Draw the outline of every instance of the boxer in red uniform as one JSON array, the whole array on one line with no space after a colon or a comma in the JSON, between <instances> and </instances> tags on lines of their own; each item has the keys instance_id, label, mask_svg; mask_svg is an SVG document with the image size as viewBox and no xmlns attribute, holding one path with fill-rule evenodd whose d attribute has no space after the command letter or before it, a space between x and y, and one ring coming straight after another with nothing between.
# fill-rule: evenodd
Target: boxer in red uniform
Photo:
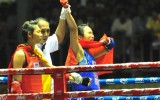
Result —
<instances>
[{"instance_id":1,"label":"boxer in red uniform","mask_svg":"<svg viewBox=\"0 0 160 100\"><path fill-rule=\"evenodd\" d=\"M22 35L26 43L18 45L17 49L16 50L13 55L8 68L40 68L38 67L42 66L40 62L41 62L41 59L34 53L34 49L36 44L42 41L42 36L41 31L36 21L32 20L30 21L26 21L22 26ZM41 75L9 75L8 82L8 87L9 93L27 93L42 92L42 80Z\"/></svg>"}]
</instances>

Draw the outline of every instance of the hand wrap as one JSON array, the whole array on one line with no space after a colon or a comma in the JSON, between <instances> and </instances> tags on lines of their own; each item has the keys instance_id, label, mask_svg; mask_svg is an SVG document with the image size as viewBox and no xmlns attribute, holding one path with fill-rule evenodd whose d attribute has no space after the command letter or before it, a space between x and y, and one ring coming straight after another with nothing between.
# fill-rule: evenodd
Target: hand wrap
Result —
<instances>
[{"instance_id":1,"label":"hand wrap","mask_svg":"<svg viewBox=\"0 0 160 100\"><path fill-rule=\"evenodd\" d=\"M82 78L80 74L76 73L72 72L74 73L70 73L70 76L73 77L74 81L74 83L78 84L82 83L83 78Z\"/></svg>"},{"instance_id":2,"label":"hand wrap","mask_svg":"<svg viewBox=\"0 0 160 100\"><path fill-rule=\"evenodd\" d=\"M66 8L62 7L60 17L60 19L66 19L66 13L71 13L71 9L70 8L71 6L69 4L68 8Z\"/></svg>"}]
</instances>

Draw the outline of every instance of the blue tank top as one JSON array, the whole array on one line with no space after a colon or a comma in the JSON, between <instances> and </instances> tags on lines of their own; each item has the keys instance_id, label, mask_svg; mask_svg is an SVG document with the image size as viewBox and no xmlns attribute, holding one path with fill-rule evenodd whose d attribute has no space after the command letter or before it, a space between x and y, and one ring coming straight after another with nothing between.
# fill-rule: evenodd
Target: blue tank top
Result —
<instances>
[{"instance_id":1,"label":"blue tank top","mask_svg":"<svg viewBox=\"0 0 160 100\"><path fill-rule=\"evenodd\" d=\"M96 72L80 72L79 74L83 77L88 77L92 79L92 81L90 85L88 86L84 86L80 84L78 84L72 83L71 85L72 91L78 91L93 90L99 90L100 88L98 76L98 73ZM93 56L84 50L84 59L83 57L82 61L80 61L78 65L94 65L96 63Z\"/></svg>"}]
</instances>

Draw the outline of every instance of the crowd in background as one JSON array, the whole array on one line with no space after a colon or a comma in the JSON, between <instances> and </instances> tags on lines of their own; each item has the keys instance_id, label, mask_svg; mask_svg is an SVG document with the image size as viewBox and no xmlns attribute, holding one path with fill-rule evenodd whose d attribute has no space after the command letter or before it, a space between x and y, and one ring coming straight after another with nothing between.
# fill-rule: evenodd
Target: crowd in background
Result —
<instances>
[{"instance_id":1,"label":"crowd in background","mask_svg":"<svg viewBox=\"0 0 160 100\"><path fill-rule=\"evenodd\" d=\"M160 58L160 15L159 17L160 11L159 7L160 3L160 0L69 0L71 5L72 13L78 25L79 24L84 23L88 23L93 29L95 37L95 40L99 40L105 32L109 36L114 38L116 42L115 50L114 55L114 63L132 62L149 61L158 61ZM0 3L0 52L0 68L7 68L10 59L12 54L16 47L19 42L17 38L18 32L17 22L19 18L17 16L17 2L7 3ZM51 25L51 33L54 33L56 27L58 23L61 7L58 0L29 0L29 5L30 11L27 17L29 19L34 19L38 17L42 17L47 18ZM53 59L53 63L56 65L64 65L65 60L67 55L67 51L69 44L69 34L67 33L63 44L58 52L52 54L53 58L57 57L57 59Z\"/></svg>"}]
</instances>

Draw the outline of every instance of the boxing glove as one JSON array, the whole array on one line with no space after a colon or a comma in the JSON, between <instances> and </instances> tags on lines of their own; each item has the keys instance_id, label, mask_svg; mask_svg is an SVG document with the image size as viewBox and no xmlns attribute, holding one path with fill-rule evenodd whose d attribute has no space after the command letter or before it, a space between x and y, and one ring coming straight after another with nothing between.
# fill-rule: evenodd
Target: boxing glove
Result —
<instances>
[{"instance_id":1,"label":"boxing glove","mask_svg":"<svg viewBox=\"0 0 160 100\"><path fill-rule=\"evenodd\" d=\"M80 83L84 86L89 86L91 83L91 79L87 77L83 77L82 83Z\"/></svg>"},{"instance_id":2,"label":"boxing glove","mask_svg":"<svg viewBox=\"0 0 160 100\"><path fill-rule=\"evenodd\" d=\"M20 82L16 81L13 81L11 84L11 93L16 93L21 94L22 92L21 86Z\"/></svg>"},{"instance_id":3,"label":"boxing glove","mask_svg":"<svg viewBox=\"0 0 160 100\"><path fill-rule=\"evenodd\" d=\"M69 74L74 78L74 82L72 83L81 84L84 86L89 86L91 82L91 79L87 77L81 77L81 75L77 73L73 73L75 72Z\"/></svg>"},{"instance_id":4,"label":"boxing glove","mask_svg":"<svg viewBox=\"0 0 160 100\"><path fill-rule=\"evenodd\" d=\"M64 8L68 8L69 2L68 4L68 0L60 0L60 2Z\"/></svg>"},{"instance_id":5,"label":"boxing glove","mask_svg":"<svg viewBox=\"0 0 160 100\"><path fill-rule=\"evenodd\" d=\"M106 50L109 51L114 47L115 43L113 39L109 37L108 38L109 41L108 44L105 45Z\"/></svg>"}]
</instances>

